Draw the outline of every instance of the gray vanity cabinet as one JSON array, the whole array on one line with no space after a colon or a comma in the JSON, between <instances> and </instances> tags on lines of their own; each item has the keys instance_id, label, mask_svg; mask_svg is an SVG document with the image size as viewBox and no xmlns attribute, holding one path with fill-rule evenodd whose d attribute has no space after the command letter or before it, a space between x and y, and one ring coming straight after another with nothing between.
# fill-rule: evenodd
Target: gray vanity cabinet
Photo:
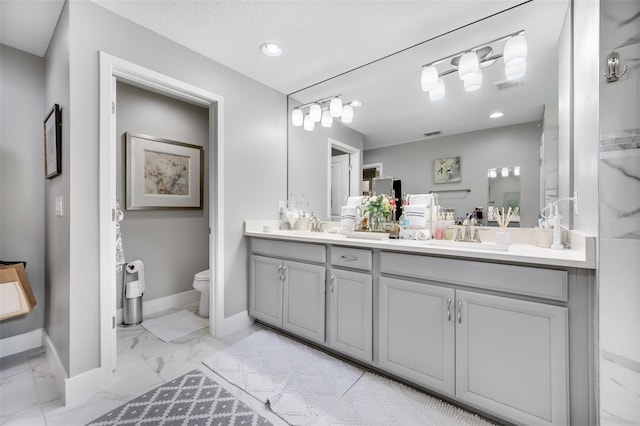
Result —
<instances>
[{"instance_id":1,"label":"gray vanity cabinet","mask_svg":"<svg viewBox=\"0 0 640 426\"><path fill-rule=\"evenodd\" d=\"M372 254L370 250L357 249L342 247L331 247L331 261L332 267L329 285L329 346L356 359L368 362L372 362L373 344L373 293L371 269L372 263ZM346 270L341 268L348 268L356 270Z\"/></svg>"},{"instance_id":2,"label":"gray vanity cabinet","mask_svg":"<svg viewBox=\"0 0 640 426\"><path fill-rule=\"evenodd\" d=\"M520 424L532 424L563 425L568 424L568 347L568 317L566 308L552 305L466 291L456 290L456 395L460 400L485 409Z\"/></svg>"},{"instance_id":3,"label":"gray vanity cabinet","mask_svg":"<svg viewBox=\"0 0 640 426\"><path fill-rule=\"evenodd\" d=\"M252 254L250 259L249 302L249 312L251 316L266 323L286 330L313 341L325 343L325 307L326 263L325 246L317 245L279 242L255 239L252 243Z\"/></svg>"},{"instance_id":4,"label":"gray vanity cabinet","mask_svg":"<svg viewBox=\"0 0 640 426\"><path fill-rule=\"evenodd\" d=\"M379 363L382 368L416 383L451 396L455 395L455 356L454 289L386 277L380 277L379 320Z\"/></svg>"}]
</instances>

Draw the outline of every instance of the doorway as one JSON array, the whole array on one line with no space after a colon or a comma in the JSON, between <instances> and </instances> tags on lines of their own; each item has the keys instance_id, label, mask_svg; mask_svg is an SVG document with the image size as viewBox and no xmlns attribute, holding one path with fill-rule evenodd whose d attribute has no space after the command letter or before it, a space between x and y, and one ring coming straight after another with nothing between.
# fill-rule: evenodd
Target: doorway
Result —
<instances>
[{"instance_id":1,"label":"doorway","mask_svg":"<svg viewBox=\"0 0 640 426\"><path fill-rule=\"evenodd\" d=\"M334 221L338 221L340 216L340 207L346 204L346 198L350 196L355 196L360 194L361 156L360 149L333 139L328 138L327 150L328 154L327 165L328 163L327 182L327 219Z\"/></svg>"},{"instance_id":2,"label":"doorway","mask_svg":"<svg viewBox=\"0 0 640 426\"><path fill-rule=\"evenodd\" d=\"M224 273L223 242L224 224L223 211L220 207L224 196L223 143L223 118L224 99L220 96L100 51L100 145L99 152L101 168L99 172L100 302L101 380L103 384L111 383L116 360L116 256L116 174L117 170L116 147L118 140L116 129L116 86L118 81L206 108L209 113L209 130L208 134L209 154L207 159L209 166L209 198L210 202L209 217L209 265L211 274L209 327L212 335L218 335L224 319L224 290L223 281Z\"/></svg>"}]
</instances>

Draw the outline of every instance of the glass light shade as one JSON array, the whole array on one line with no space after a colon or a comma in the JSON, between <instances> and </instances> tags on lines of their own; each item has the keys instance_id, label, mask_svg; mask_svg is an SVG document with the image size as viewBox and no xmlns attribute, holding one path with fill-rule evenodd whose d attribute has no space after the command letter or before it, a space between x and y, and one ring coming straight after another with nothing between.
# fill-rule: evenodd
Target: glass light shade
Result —
<instances>
[{"instance_id":1,"label":"glass light shade","mask_svg":"<svg viewBox=\"0 0 640 426\"><path fill-rule=\"evenodd\" d=\"M314 123L321 121L322 109L319 103L315 103L310 106L309 115L311 119Z\"/></svg>"},{"instance_id":2,"label":"glass light shade","mask_svg":"<svg viewBox=\"0 0 640 426\"><path fill-rule=\"evenodd\" d=\"M437 70L435 66L430 66L422 68L421 81L421 86L423 91L427 92L435 89L438 83L439 75Z\"/></svg>"},{"instance_id":3,"label":"glass light shade","mask_svg":"<svg viewBox=\"0 0 640 426\"><path fill-rule=\"evenodd\" d=\"M524 35L518 35L512 37L506 42L503 55L504 61L506 65L510 64L514 65L518 63L525 62L527 55L527 43Z\"/></svg>"},{"instance_id":4,"label":"glass light shade","mask_svg":"<svg viewBox=\"0 0 640 426\"><path fill-rule=\"evenodd\" d=\"M429 92L429 96L431 101L438 101L444 98L445 94L445 87L444 82L442 78L439 78L438 81L436 88L435 88Z\"/></svg>"},{"instance_id":5,"label":"glass light shade","mask_svg":"<svg viewBox=\"0 0 640 426\"><path fill-rule=\"evenodd\" d=\"M470 78L464 80L464 85L465 91L469 92L477 90L481 88L483 79L481 70L478 70L476 74Z\"/></svg>"},{"instance_id":6,"label":"glass light shade","mask_svg":"<svg viewBox=\"0 0 640 426\"><path fill-rule=\"evenodd\" d=\"M513 172L514 172L514 176L519 176L520 174L520 166L515 166Z\"/></svg>"},{"instance_id":7,"label":"glass light shade","mask_svg":"<svg viewBox=\"0 0 640 426\"><path fill-rule=\"evenodd\" d=\"M340 98L336 97L336 98L331 99L329 109L331 118L332 117L340 117L342 113L343 105L342 106L342 101Z\"/></svg>"},{"instance_id":8,"label":"glass light shade","mask_svg":"<svg viewBox=\"0 0 640 426\"><path fill-rule=\"evenodd\" d=\"M490 169L489 170L489 177L492 178L496 178L497 176L497 170L494 168Z\"/></svg>"},{"instance_id":9,"label":"glass light shade","mask_svg":"<svg viewBox=\"0 0 640 426\"><path fill-rule=\"evenodd\" d=\"M314 130L315 124L315 122L311 119L310 114L306 114L304 117L304 129L308 131L310 131Z\"/></svg>"},{"instance_id":10,"label":"glass light shade","mask_svg":"<svg viewBox=\"0 0 640 426\"><path fill-rule=\"evenodd\" d=\"M501 173L502 177L507 177L509 174L509 168L504 167L501 169Z\"/></svg>"},{"instance_id":11,"label":"glass light shade","mask_svg":"<svg viewBox=\"0 0 640 426\"><path fill-rule=\"evenodd\" d=\"M525 75L526 71L526 62L512 62L505 65L505 75L506 79L510 81L517 80L521 78Z\"/></svg>"},{"instance_id":12,"label":"glass light shade","mask_svg":"<svg viewBox=\"0 0 640 426\"><path fill-rule=\"evenodd\" d=\"M302 110L295 108L292 112L292 125L298 127L303 125L304 115L302 111Z\"/></svg>"},{"instance_id":13,"label":"glass light shade","mask_svg":"<svg viewBox=\"0 0 640 426\"><path fill-rule=\"evenodd\" d=\"M341 119L343 123L351 123L353 120L354 115L354 111L352 106L348 104L347 104L343 106Z\"/></svg>"},{"instance_id":14,"label":"glass light shade","mask_svg":"<svg viewBox=\"0 0 640 426\"><path fill-rule=\"evenodd\" d=\"M477 54L474 52L467 52L460 58L458 71L461 80L465 80L473 77L479 70L479 62Z\"/></svg>"},{"instance_id":15,"label":"glass light shade","mask_svg":"<svg viewBox=\"0 0 640 426\"><path fill-rule=\"evenodd\" d=\"M322 113L321 123L322 127L331 127L333 122L333 118L330 112L330 110L324 110Z\"/></svg>"}]
</instances>

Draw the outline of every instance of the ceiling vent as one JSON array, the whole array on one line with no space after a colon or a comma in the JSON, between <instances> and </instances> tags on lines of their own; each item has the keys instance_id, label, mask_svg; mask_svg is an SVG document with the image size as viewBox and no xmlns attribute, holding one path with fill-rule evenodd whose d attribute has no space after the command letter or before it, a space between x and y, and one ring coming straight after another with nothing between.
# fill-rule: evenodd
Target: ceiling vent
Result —
<instances>
[{"instance_id":1,"label":"ceiling vent","mask_svg":"<svg viewBox=\"0 0 640 426\"><path fill-rule=\"evenodd\" d=\"M430 132L424 133L424 136L429 137L431 137L439 135L443 132L440 131L434 131Z\"/></svg>"},{"instance_id":2,"label":"ceiling vent","mask_svg":"<svg viewBox=\"0 0 640 426\"><path fill-rule=\"evenodd\" d=\"M524 84L524 79L517 79L519 80L515 80L509 81L510 80L505 80L498 82L495 83L495 87L496 86L498 90L503 90L515 87L523 86Z\"/></svg>"}]
</instances>

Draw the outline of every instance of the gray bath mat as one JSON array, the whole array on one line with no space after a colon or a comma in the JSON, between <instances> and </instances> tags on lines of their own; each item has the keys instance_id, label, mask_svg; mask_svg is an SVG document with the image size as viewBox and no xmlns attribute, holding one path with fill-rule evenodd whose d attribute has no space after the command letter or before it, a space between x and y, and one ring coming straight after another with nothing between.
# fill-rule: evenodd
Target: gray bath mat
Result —
<instances>
[{"instance_id":1,"label":"gray bath mat","mask_svg":"<svg viewBox=\"0 0 640 426\"><path fill-rule=\"evenodd\" d=\"M233 425L240 424L244 425L261 426L272 425L269 421L260 416L245 404L233 396L212 379L207 376L199 370L194 370L188 373L160 386L90 422L88 426L143 425L161 425L165 426L174 425Z\"/></svg>"}]
</instances>

